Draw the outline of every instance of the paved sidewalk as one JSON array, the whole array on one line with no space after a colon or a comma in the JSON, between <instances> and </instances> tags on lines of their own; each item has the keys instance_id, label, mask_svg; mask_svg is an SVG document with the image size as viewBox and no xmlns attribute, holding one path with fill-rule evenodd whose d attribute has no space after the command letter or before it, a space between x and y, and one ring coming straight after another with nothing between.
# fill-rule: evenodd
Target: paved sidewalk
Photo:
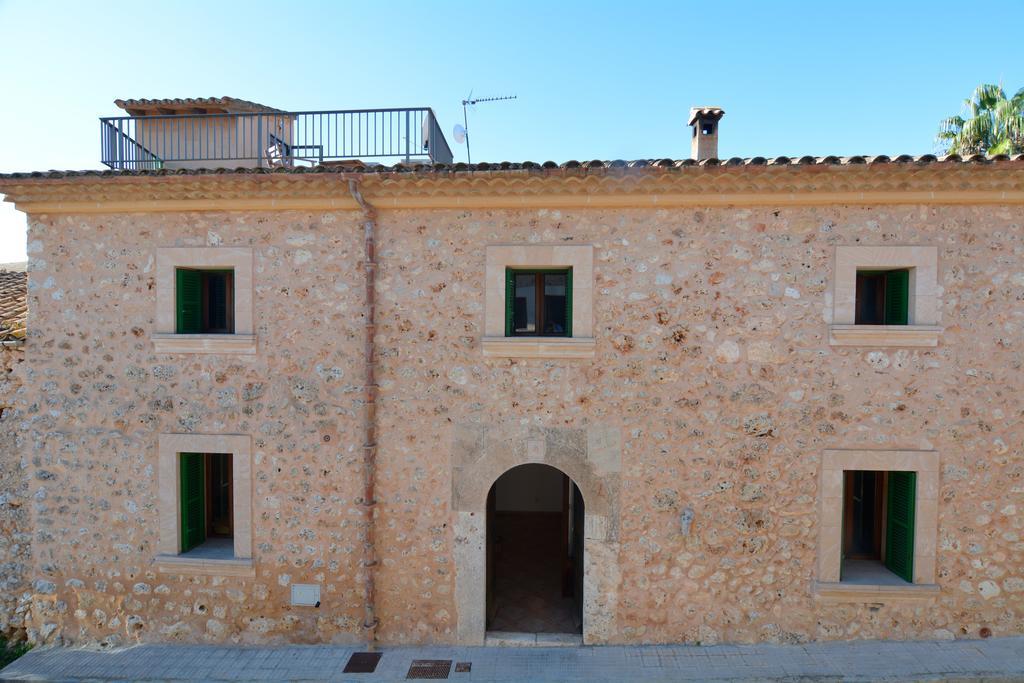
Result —
<instances>
[{"instance_id":1,"label":"paved sidewalk","mask_svg":"<svg viewBox=\"0 0 1024 683\"><path fill-rule=\"evenodd\" d=\"M374 674L343 674L343 669L356 648L333 646L236 647L189 645L144 645L113 651L50 648L32 651L0 672L1 680L252 681L405 681L413 660L452 660L447 680L458 681L868 681L889 680L914 681L1024 681L1024 636L979 641L818 643L800 646L754 645L524 648L408 647L385 648ZM471 662L470 672L456 671L456 663Z\"/></svg>"}]
</instances>

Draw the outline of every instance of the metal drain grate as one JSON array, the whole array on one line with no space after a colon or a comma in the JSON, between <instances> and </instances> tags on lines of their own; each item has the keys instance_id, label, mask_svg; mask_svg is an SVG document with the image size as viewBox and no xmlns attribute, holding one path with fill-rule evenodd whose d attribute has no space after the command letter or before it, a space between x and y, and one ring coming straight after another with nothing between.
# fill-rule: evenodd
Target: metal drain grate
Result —
<instances>
[{"instance_id":1,"label":"metal drain grate","mask_svg":"<svg viewBox=\"0 0 1024 683\"><path fill-rule=\"evenodd\" d=\"M406 679L448 679L452 664L452 660L413 660L407 674Z\"/></svg>"},{"instance_id":2,"label":"metal drain grate","mask_svg":"<svg viewBox=\"0 0 1024 683\"><path fill-rule=\"evenodd\" d=\"M457 662L455 665L455 673L467 673L471 672L472 662Z\"/></svg>"},{"instance_id":3,"label":"metal drain grate","mask_svg":"<svg viewBox=\"0 0 1024 683\"><path fill-rule=\"evenodd\" d=\"M342 673L374 673L383 653L376 652L356 652L351 655Z\"/></svg>"}]
</instances>

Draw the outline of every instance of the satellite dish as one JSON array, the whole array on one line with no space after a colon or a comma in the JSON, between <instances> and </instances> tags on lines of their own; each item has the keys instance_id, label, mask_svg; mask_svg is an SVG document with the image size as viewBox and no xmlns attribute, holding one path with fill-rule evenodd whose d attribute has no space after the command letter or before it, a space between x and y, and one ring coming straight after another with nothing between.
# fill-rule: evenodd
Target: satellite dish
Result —
<instances>
[{"instance_id":1,"label":"satellite dish","mask_svg":"<svg viewBox=\"0 0 1024 683\"><path fill-rule=\"evenodd\" d=\"M467 132L464 126L460 124L455 124L453 131L453 137L456 143L460 144L464 143L466 138Z\"/></svg>"}]
</instances>

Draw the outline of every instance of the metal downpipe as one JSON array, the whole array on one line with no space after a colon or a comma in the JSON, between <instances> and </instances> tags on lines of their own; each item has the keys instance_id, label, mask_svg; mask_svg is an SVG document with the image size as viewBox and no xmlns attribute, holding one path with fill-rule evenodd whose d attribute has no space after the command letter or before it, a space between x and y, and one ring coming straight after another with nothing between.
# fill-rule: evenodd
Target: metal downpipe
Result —
<instances>
[{"instance_id":1,"label":"metal downpipe","mask_svg":"<svg viewBox=\"0 0 1024 683\"><path fill-rule=\"evenodd\" d=\"M375 249L376 211L362 196L358 181L350 178L348 184L350 193L363 212L364 252L363 266L365 287L364 314L365 337L364 344L365 375L363 393L364 406L363 427L364 434L363 455L363 493L360 502L364 517L364 530L361 563L364 592L364 624L368 648L373 649L376 644L378 621L376 613L375 586L375 571L378 564L375 545L375 492L377 437L377 422L376 403L378 392L376 377L377 354L375 344L375 324L376 316L375 291L377 267Z\"/></svg>"}]
</instances>

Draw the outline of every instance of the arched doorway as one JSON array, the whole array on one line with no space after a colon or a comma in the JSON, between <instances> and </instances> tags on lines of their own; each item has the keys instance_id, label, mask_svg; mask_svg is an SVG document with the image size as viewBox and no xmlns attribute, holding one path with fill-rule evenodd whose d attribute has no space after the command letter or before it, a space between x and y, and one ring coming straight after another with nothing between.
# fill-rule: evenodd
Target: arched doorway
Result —
<instances>
[{"instance_id":1,"label":"arched doorway","mask_svg":"<svg viewBox=\"0 0 1024 683\"><path fill-rule=\"evenodd\" d=\"M510 468L495 481L488 492L486 515L486 630L492 633L544 633L581 634L583 620L584 533L584 500L579 488L573 480L557 468L545 464L529 463Z\"/></svg>"}]
</instances>

